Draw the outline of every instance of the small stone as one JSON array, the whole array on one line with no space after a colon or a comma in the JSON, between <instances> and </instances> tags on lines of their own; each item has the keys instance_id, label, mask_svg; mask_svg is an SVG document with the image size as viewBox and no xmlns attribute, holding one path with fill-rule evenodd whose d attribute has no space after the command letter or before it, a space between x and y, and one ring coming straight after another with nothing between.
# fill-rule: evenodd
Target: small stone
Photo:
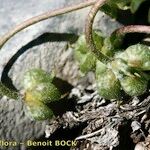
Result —
<instances>
[{"instance_id":1,"label":"small stone","mask_svg":"<svg viewBox=\"0 0 150 150\"><path fill-rule=\"evenodd\" d=\"M136 146L135 146L134 150L148 150L141 141L140 143L136 144Z\"/></svg>"},{"instance_id":2,"label":"small stone","mask_svg":"<svg viewBox=\"0 0 150 150\"><path fill-rule=\"evenodd\" d=\"M132 131L134 132L140 129L141 129L141 125L138 121L134 121L131 123Z\"/></svg>"}]
</instances>

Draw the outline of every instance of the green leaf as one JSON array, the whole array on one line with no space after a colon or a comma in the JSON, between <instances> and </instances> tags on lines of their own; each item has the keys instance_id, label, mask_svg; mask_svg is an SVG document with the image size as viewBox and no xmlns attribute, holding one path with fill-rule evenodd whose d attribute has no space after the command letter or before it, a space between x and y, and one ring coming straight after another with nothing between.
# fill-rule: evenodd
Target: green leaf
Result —
<instances>
[{"instance_id":1,"label":"green leaf","mask_svg":"<svg viewBox=\"0 0 150 150\"><path fill-rule=\"evenodd\" d=\"M89 71L94 71L96 66L96 59L95 55L91 53L87 53L83 58L82 61L79 66L82 73L87 73Z\"/></svg>"},{"instance_id":2,"label":"green leaf","mask_svg":"<svg viewBox=\"0 0 150 150\"><path fill-rule=\"evenodd\" d=\"M107 4L103 5L100 9L102 11L106 14L114 18L117 18L117 12L118 14L117 7L114 3L110 3L112 4Z\"/></svg>"},{"instance_id":3,"label":"green leaf","mask_svg":"<svg viewBox=\"0 0 150 150\"><path fill-rule=\"evenodd\" d=\"M108 15L114 18L117 18L119 11L117 10L127 10L131 9L129 10L133 13L135 13L143 2L147 0L108 0L106 4L102 6L100 10L107 14Z\"/></svg>"},{"instance_id":4,"label":"green leaf","mask_svg":"<svg viewBox=\"0 0 150 150\"><path fill-rule=\"evenodd\" d=\"M99 9L104 12L108 15L114 18L117 18L118 14L118 10L121 9L121 10L125 10L129 9L129 5L131 0L108 0L110 1L106 1L108 2Z\"/></svg>"},{"instance_id":5,"label":"green leaf","mask_svg":"<svg viewBox=\"0 0 150 150\"><path fill-rule=\"evenodd\" d=\"M119 50L120 52L120 50L122 46L123 40L123 36L119 36L115 34L111 34L111 36L110 37L106 37L104 40L104 42L101 52L105 55L109 57L113 57Z\"/></svg>"},{"instance_id":6,"label":"green leaf","mask_svg":"<svg viewBox=\"0 0 150 150\"><path fill-rule=\"evenodd\" d=\"M74 54L75 58L78 62L79 63L79 67L82 73L84 73L84 74L90 71L94 71L95 70L96 62L97 58L96 58L95 54L91 53L87 46L86 42L85 37L84 35L81 35L77 41L75 45L75 49ZM101 49L103 42L103 37L102 37L100 32L96 32L95 30L93 37L94 35L94 40L96 45L99 50L101 50Z\"/></svg>"},{"instance_id":7,"label":"green leaf","mask_svg":"<svg viewBox=\"0 0 150 150\"><path fill-rule=\"evenodd\" d=\"M103 47L102 48L101 52L105 55L111 57L113 56L113 52L114 48L110 40L110 37L106 37L108 38L105 38Z\"/></svg>"},{"instance_id":8,"label":"green leaf","mask_svg":"<svg viewBox=\"0 0 150 150\"><path fill-rule=\"evenodd\" d=\"M89 49L87 46L86 39L85 40L85 35L80 35L74 46L75 51L79 51L83 54L85 54L91 51ZM103 45L103 41L104 39L101 32L99 31L94 31L93 35L94 41L96 45L97 49L101 49L102 45Z\"/></svg>"},{"instance_id":9,"label":"green leaf","mask_svg":"<svg viewBox=\"0 0 150 150\"><path fill-rule=\"evenodd\" d=\"M111 0L111 2L116 4L117 5L119 9L124 10L125 10L129 9L129 5L131 1L132 0Z\"/></svg>"},{"instance_id":10,"label":"green leaf","mask_svg":"<svg viewBox=\"0 0 150 150\"><path fill-rule=\"evenodd\" d=\"M131 0L130 9L132 13L135 13L138 9L139 7L145 0Z\"/></svg>"},{"instance_id":11,"label":"green leaf","mask_svg":"<svg viewBox=\"0 0 150 150\"><path fill-rule=\"evenodd\" d=\"M107 66L103 63L101 61L97 60L96 63L96 71L95 71L97 78L100 74L101 75L106 72L107 68Z\"/></svg>"},{"instance_id":12,"label":"green leaf","mask_svg":"<svg viewBox=\"0 0 150 150\"><path fill-rule=\"evenodd\" d=\"M96 73L96 81L98 92L100 95L101 96L106 99L120 99L121 97L121 89L119 81L116 77L114 73L109 69L106 68L101 62L97 62Z\"/></svg>"},{"instance_id":13,"label":"green leaf","mask_svg":"<svg viewBox=\"0 0 150 150\"><path fill-rule=\"evenodd\" d=\"M104 37L102 33L103 32L98 31L94 31L93 36L94 42L96 46L97 49L101 51L101 49L103 45Z\"/></svg>"},{"instance_id":14,"label":"green leaf","mask_svg":"<svg viewBox=\"0 0 150 150\"><path fill-rule=\"evenodd\" d=\"M75 51L79 51L80 53L85 54L88 52L88 49L85 38L85 35L80 35L76 43L75 44Z\"/></svg>"}]
</instances>

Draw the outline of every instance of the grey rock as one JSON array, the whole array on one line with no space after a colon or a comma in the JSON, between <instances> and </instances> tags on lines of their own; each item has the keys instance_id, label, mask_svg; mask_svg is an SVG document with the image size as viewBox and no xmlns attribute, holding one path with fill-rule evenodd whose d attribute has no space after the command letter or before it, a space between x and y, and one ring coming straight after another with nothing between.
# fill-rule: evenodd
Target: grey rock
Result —
<instances>
[{"instance_id":1,"label":"grey rock","mask_svg":"<svg viewBox=\"0 0 150 150\"><path fill-rule=\"evenodd\" d=\"M141 124L137 121L133 121L131 124L131 125L133 132L137 131L137 130L141 129Z\"/></svg>"},{"instance_id":2,"label":"grey rock","mask_svg":"<svg viewBox=\"0 0 150 150\"><path fill-rule=\"evenodd\" d=\"M49 72L55 70L57 77L60 77L73 85L77 84L79 76L78 67L73 60L73 49L66 50L68 42L65 38L61 41L54 40L52 37L56 35L58 37L63 36L63 33L73 34L81 34L84 30L84 24L85 18L90 8L86 8L81 10L64 15L53 18L42 22L28 28L19 33L14 37L6 43L0 52L1 59L0 64L0 74L2 74L4 67L13 55L15 55L20 48L20 51L26 50L21 54L14 63L9 72L9 77L11 77L13 83L18 90L22 88L21 82L24 72L32 68L41 68ZM0 139L14 140L19 141L25 141L31 139L38 138L44 134L45 124L46 126L46 121L41 122L33 121L26 117L24 111L24 105L22 101L9 100L5 97L1 98L0 113ZM54 0L56 1L46 0L43 1L39 0L12 0L0 0L1 9L0 10L0 36L4 34L14 26L27 19L34 16L42 13L48 10L63 7L67 5L77 3L82 0L73 1L73 0L68 1L66 0ZM107 16L100 12L99 12L96 18L95 23L95 28L102 30L104 34L109 34L121 25L111 19ZM27 47L22 48L22 46L26 46L29 42L38 38L38 37L44 33L48 33L48 38L47 42L37 45L36 44L32 47L26 48ZM40 43L40 37L37 41Z\"/></svg>"}]
</instances>

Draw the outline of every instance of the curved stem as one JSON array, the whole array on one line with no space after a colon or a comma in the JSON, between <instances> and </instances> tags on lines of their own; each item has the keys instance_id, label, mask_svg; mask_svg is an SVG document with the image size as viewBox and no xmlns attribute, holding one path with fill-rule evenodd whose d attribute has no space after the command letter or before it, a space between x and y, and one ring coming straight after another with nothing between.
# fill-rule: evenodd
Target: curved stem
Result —
<instances>
[{"instance_id":1,"label":"curved stem","mask_svg":"<svg viewBox=\"0 0 150 150\"><path fill-rule=\"evenodd\" d=\"M53 17L64 14L70 12L80 9L87 7L94 4L97 1L95 0L87 0L89 1L85 0L87 1L71 6L70 6L63 8L50 11L47 12L42 14L29 19L23 22L12 29L4 35L5 36L0 37L0 48L13 36L20 31L34 24L47 19Z\"/></svg>"},{"instance_id":2,"label":"curved stem","mask_svg":"<svg viewBox=\"0 0 150 150\"><path fill-rule=\"evenodd\" d=\"M94 42L92 29L93 25L94 19L96 15L99 10L100 7L104 5L107 1L108 0L98 0L91 9L88 15L86 20L85 31L86 42L87 42L89 48L96 56L100 61L104 62L109 60L109 58L101 53L100 50L97 49L95 44Z\"/></svg>"},{"instance_id":3,"label":"curved stem","mask_svg":"<svg viewBox=\"0 0 150 150\"><path fill-rule=\"evenodd\" d=\"M117 34L115 35L120 36L127 34L128 33L141 33L150 34L150 26L140 25L128 25L130 26L125 26L120 28L113 32L113 34Z\"/></svg>"},{"instance_id":4,"label":"curved stem","mask_svg":"<svg viewBox=\"0 0 150 150\"><path fill-rule=\"evenodd\" d=\"M142 25L127 25L129 26L125 26L121 27L113 32L110 37L112 37L112 39L117 39L116 42L117 40L117 45L119 41L120 45L123 41L125 35L129 33L141 33L150 34L150 26Z\"/></svg>"}]
</instances>

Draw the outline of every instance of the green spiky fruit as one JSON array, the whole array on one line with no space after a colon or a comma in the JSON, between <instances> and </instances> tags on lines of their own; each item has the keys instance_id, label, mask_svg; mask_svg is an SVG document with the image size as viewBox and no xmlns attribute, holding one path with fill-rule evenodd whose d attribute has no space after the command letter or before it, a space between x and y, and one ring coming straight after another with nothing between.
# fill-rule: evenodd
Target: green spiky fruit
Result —
<instances>
[{"instance_id":1,"label":"green spiky fruit","mask_svg":"<svg viewBox=\"0 0 150 150\"><path fill-rule=\"evenodd\" d=\"M101 97L102 96L103 98L110 99L120 99L121 97L121 89L119 81L116 77L114 73L111 70L104 67L101 62L99 62L97 63L96 72L96 80L98 91Z\"/></svg>"},{"instance_id":2,"label":"green spiky fruit","mask_svg":"<svg viewBox=\"0 0 150 150\"><path fill-rule=\"evenodd\" d=\"M127 48L124 52L120 53L119 57L120 57L126 61L129 67L131 67L135 68L139 70L150 70L150 47L145 45L139 44L135 44L137 45L133 45Z\"/></svg>"},{"instance_id":3,"label":"green spiky fruit","mask_svg":"<svg viewBox=\"0 0 150 150\"><path fill-rule=\"evenodd\" d=\"M36 120L40 120L51 119L53 115L53 112L46 104L60 99L61 95L61 94L57 88L52 84L53 76L40 69L33 69L27 72L26 73L23 80L24 94L24 101L26 105L27 110L26 112L32 119Z\"/></svg>"},{"instance_id":4,"label":"green spiky fruit","mask_svg":"<svg viewBox=\"0 0 150 150\"><path fill-rule=\"evenodd\" d=\"M80 62L79 67L81 72L83 73L87 73L89 71L94 71L95 70L96 62L96 57L93 55L95 54L93 54L89 52L90 53L86 53L88 54L82 56L82 58L80 58ZM81 53L80 52L76 52L76 58L79 59L77 58L81 57Z\"/></svg>"},{"instance_id":5,"label":"green spiky fruit","mask_svg":"<svg viewBox=\"0 0 150 150\"><path fill-rule=\"evenodd\" d=\"M141 95L146 91L148 83L148 80L144 79L146 78L136 76L130 77L132 76L128 77L130 76L127 76L123 77L120 81L120 83L123 89L128 95L133 96L137 96Z\"/></svg>"},{"instance_id":6,"label":"green spiky fruit","mask_svg":"<svg viewBox=\"0 0 150 150\"><path fill-rule=\"evenodd\" d=\"M35 101L40 101L44 103L49 103L53 101L59 100L61 96L61 95L58 89L51 83L40 83L38 84L33 88L26 91L26 94L27 98L29 94L30 95L30 99L34 100Z\"/></svg>"},{"instance_id":7,"label":"green spiky fruit","mask_svg":"<svg viewBox=\"0 0 150 150\"><path fill-rule=\"evenodd\" d=\"M46 105L39 101L33 101L29 100L31 101L26 101L26 113L31 119L39 121L43 120L50 119L54 116L53 111L48 107Z\"/></svg>"},{"instance_id":8,"label":"green spiky fruit","mask_svg":"<svg viewBox=\"0 0 150 150\"><path fill-rule=\"evenodd\" d=\"M104 40L103 45L101 51L103 54L109 57L113 57L116 52L119 51L123 40L122 36L117 37L115 34L113 34L109 37L106 37Z\"/></svg>"},{"instance_id":9,"label":"green spiky fruit","mask_svg":"<svg viewBox=\"0 0 150 150\"><path fill-rule=\"evenodd\" d=\"M129 76L133 76L132 72L131 74L132 70L123 59L114 59L109 65L112 70L117 78L119 79L123 77L125 75Z\"/></svg>"},{"instance_id":10,"label":"green spiky fruit","mask_svg":"<svg viewBox=\"0 0 150 150\"><path fill-rule=\"evenodd\" d=\"M52 82L53 78L53 75L48 74L48 73L43 70L39 69L32 69L28 71L27 71L24 76L23 81L23 88L26 89L31 89L37 85L37 84L45 82L47 83L48 82Z\"/></svg>"}]
</instances>

